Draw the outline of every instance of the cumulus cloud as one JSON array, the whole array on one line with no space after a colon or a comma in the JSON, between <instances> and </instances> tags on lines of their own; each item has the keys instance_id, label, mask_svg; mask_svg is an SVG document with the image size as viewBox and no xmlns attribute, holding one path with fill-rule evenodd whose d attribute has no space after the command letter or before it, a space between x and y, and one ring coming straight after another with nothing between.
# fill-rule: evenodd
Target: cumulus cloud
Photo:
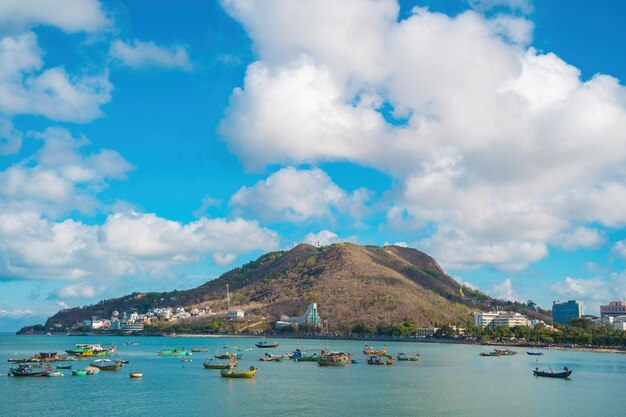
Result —
<instances>
[{"instance_id":1,"label":"cumulus cloud","mask_svg":"<svg viewBox=\"0 0 626 417\"><path fill-rule=\"evenodd\" d=\"M462 277L458 276L453 276L454 279L462 285L474 290L479 290L479 287L475 284L471 282L464 280Z\"/></svg>"},{"instance_id":2,"label":"cumulus cloud","mask_svg":"<svg viewBox=\"0 0 626 417\"><path fill-rule=\"evenodd\" d=\"M586 227L578 227L572 230L567 230L557 233L552 239L552 243L556 246L563 248L567 250L572 250L582 248L591 249L599 247L606 243L606 239L602 233L598 230Z\"/></svg>"},{"instance_id":3,"label":"cumulus cloud","mask_svg":"<svg viewBox=\"0 0 626 417\"><path fill-rule=\"evenodd\" d=\"M0 4L0 24L6 28L27 28L38 25L49 25L57 27L67 32L95 32L108 28L111 24L98 0L20 0L2 0Z\"/></svg>"},{"instance_id":4,"label":"cumulus cloud","mask_svg":"<svg viewBox=\"0 0 626 417\"><path fill-rule=\"evenodd\" d=\"M618 241L613 245L611 249L611 253L612 255L622 259L626 259L626 240L621 240L619 241Z\"/></svg>"},{"instance_id":5,"label":"cumulus cloud","mask_svg":"<svg viewBox=\"0 0 626 417\"><path fill-rule=\"evenodd\" d=\"M4 120L0 118L0 155L10 155L18 153L21 147L22 141L22 133L14 128L10 120Z\"/></svg>"},{"instance_id":6,"label":"cumulus cloud","mask_svg":"<svg viewBox=\"0 0 626 417\"><path fill-rule=\"evenodd\" d=\"M107 187L110 181L124 179L133 166L115 151L104 149L88 154L82 150L88 147L89 141L83 136L73 136L67 129L57 128L49 128L42 132L32 134L44 144L35 154L11 166L0 173L0 201L29 206L49 215L56 216L75 210L86 212L91 212L98 204L94 197L98 192Z\"/></svg>"},{"instance_id":7,"label":"cumulus cloud","mask_svg":"<svg viewBox=\"0 0 626 417\"><path fill-rule=\"evenodd\" d=\"M520 297L516 293L513 288L511 280L507 278L503 281L499 283L492 285L488 292L491 296L497 299L512 301L522 301Z\"/></svg>"},{"instance_id":8,"label":"cumulus cloud","mask_svg":"<svg viewBox=\"0 0 626 417\"><path fill-rule=\"evenodd\" d=\"M606 278L602 277L584 278L576 278L568 276L564 280L551 285L549 289L554 296L562 300L567 299L574 299L583 300L585 304L586 312L593 314L599 314L599 306L607 303L612 300L620 299L622 294L626 293L626 271L620 272L613 272Z\"/></svg>"},{"instance_id":9,"label":"cumulus cloud","mask_svg":"<svg viewBox=\"0 0 626 417\"><path fill-rule=\"evenodd\" d=\"M533 5L531 0L468 0L469 5L474 8L480 11L488 11L497 8L505 7L513 10L517 10L523 13L527 14L533 12Z\"/></svg>"},{"instance_id":10,"label":"cumulus cloud","mask_svg":"<svg viewBox=\"0 0 626 417\"><path fill-rule=\"evenodd\" d=\"M34 315L33 311L29 309L16 309L12 310L0 309L0 318L9 318L13 319L26 317L30 317Z\"/></svg>"},{"instance_id":11,"label":"cumulus cloud","mask_svg":"<svg viewBox=\"0 0 626 417\"><path fill-rule=\"evenodd\" d=\"M335 243L341 242L342 240L337 234L331 231L327 230L323 230L317 233L309 233L304 237L303 243L307 243L316 246L326 246Z\"/></svg>"},{"instance_id":12,"label":"cumulus cloud","mask_svg":"<svg viewBox=\"0 0 626 417\"><path fill-rule=\"evenodd\" d=\"M116 40L111 44L110 53L112 57L118 60L123 64L135 69L150 67L159 67L169 69L178 69L186 71L191 71L193 67L188 55L187 46L178 45L167 47L159 46L152 42L142 42L138 40L134 40L127 42Z\"/></svg>"},{"instance_id":13,"label":"cumulus cloud","mask_svg":"<svg viewBox=\"0 0 626 417\"><path fill-rule=\"evenodd\" d=\"M56 301L57 306L62 309L66 309L70 308L68 304L65 302L61 300L57 300L59 301Z\"/></svg>"},{"instance_id":14,"label":"cumulus cloud","mask_svg":"<svg viewBox=\"0 0 626 417\"><path fill-rule=\"evenodd\" d=\"M470 267L488 264L507 269L519 269L547 255L549 243L583 247L600 244L587 224L596 223L598 228L626 225L626 212L620 209L626 202L624 135L626 128L626 90L617 79L601 73L582 81L580 71L553 53L543 53L530 46L532 23L517 14L482 14L471 10L453 17L416 7L408 17L398 21L399 5L394 1L353 1L300 3L266 2L262 5L241 0L225 0L224 9L244 25L260 58L248 67L242 87L234 89L230 105L220 127L221 137L249 170L260 170L269 165L346 161L375 168L390 174L395 179L389 212L390 226L432 233L423 243L430 245L443 264ZM528 12L529 1L474 1L481 11L502 6ZM463 244L447 238L460 235Z\"/></svg>"},{"instance_id":15,"label":"cumulus cloud","mask_svg":"<svg viewBox=\"0 0 626 417\"><path fill-rule=\"evenodd\" d=\"M39 48L36 35L31 31L15 36L6 36L0 39L0 112L10 115L26 114L31 115L41 115L54 120L84 123L101 116L100 106L110 101L112 88L106 71L96 74L87 74L79 76L72 76L62 67L44 69L43 51Z\"/></svg>"},{"instance_id":16,"label":"cumulus cloud","mask_svg":"<svg viewBox=\"0 0 626 417\"><path fill-rule=\"evenodd\" d=\"M368 190L361 189L348 193L333 182L331 178L322 169L299 170L292 167L285 167L251 187L242 187L231 198L229 204L244 213L250 213L268 221L276 222L287 221L296 223L314 219L331 218L335 211L352 214L356 218L362 217L365 212L365 205L370 195Z\"/></svg>"},{"instance_id":17,"label":"cumulus cloud","mask_svg":"<svg viewBox=\"0 0 626 417\"><path fill-rule=\"evenodd\" d=\"M75 298L80 297L91 298L96 295L96 289L91 285L80 283L64 286L58 289L54 293L56 297L65 298ZM67 308L66 306L62 308Z\"/></svg>"}]
</instances>

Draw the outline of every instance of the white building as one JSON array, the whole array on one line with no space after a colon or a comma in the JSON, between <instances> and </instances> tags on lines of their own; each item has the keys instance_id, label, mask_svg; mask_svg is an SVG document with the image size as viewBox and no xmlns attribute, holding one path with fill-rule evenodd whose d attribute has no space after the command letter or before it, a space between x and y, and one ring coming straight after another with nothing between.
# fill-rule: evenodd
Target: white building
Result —
<instances>
[{"instance_id":1,"label":"white building","mask_svg":"<svg viewBox=\"0 0 626 417\"><path fill-rule=\"evenodd\" d=\"M511 327L518 326L528 326L528 321L526 317L516 312L498 311L494 311L490 312L480 312L474 313L475 326L490 328L490 329L501 326Z\"/></svg>"},{"instance_id":2,"label":"white building","mask_svg":"<svg viewBox=\"0 0 626 417\"><path fill-rule=\"evenodd\" d=\"M231 311L228 311L227 315L229 316L227 317L238 318L242 318L246 315L245 314L243 310L235 310Z\"/></svg>"},{"instance_id":3,"label":"white building","mask_svg":"<svg viewBox=\"0 0 626 417\"><path fill-rule=\"evenodd\" d=\"M415 332L415 336L418 338L426 338L433 337L439 328L434 327L430 327L428 328L417 328Z\"/></svg>"}]
</instances>

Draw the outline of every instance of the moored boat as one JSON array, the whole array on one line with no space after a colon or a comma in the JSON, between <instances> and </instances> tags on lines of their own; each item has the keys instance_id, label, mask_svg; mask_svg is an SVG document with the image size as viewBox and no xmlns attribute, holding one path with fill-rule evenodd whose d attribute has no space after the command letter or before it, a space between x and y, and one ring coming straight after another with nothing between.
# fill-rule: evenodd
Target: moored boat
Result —
<instances>
[{"instance_id":1,"label":"moored boat","mask_svg":"<svg viewBox=\"0 0 626 417\"><path fill-rule=\"evenodd\" d=\"M542 371L538 369L540 368L534 368L536 369L532 371L534 376L542 377L559 378L563 378L561 379L567 378L574 372L566 367L565 366L563 372L553 372L552 370L548 371Z\"/></svg>"},{"instance_id":2,"label":"moored boat","mask_svg":"<svg viewBox=\"0 0 626 417\"><path fill-rule=\"evenodd\" d=\"M231 370L229 371L221 371L220 373L222 377L233 378L253 378L256 374L258 369L253 366L251 366L249 371L241 372L236 373Z\"/></svg>"},{"instance_id":3,"label":"moored boat","mask_svg":"<svg viewBox=\"0 0 626 417\"><path fill-rule=\"evenodd\" d=\"M123 364L119 361L114 361L107 359L98 359L91 363L90 366L97 368L100 370L114 371L117 370L123 366Z\"/></svg>"},{"instance_id":4,"label":"moored boat","mask_svg":"<svg viewBox=\"0 0 626 417\"><path fill-rule=\"evenodd\" d=\"M62 372L58 371L57 371L50 370L46 372L46 377L62 377L64 376Z\"/></svg>"},{"instance_id":5,"label":"moored boat","mask_svg":"<svg viewBox=\"0 0 626 417\"><path fill-rule=\"evenodd\" d=\"M204 368L207 369L218 369L222 370L226 369L230 369L236 366L238 362L236 360L230 361L232 362L225 363L211 359L209 359L203 363Z\"/></svg>"},{"instance_id":6,"label":"moored boat","mask_svg":"<svg viewBox=\"0 0 626 417\"><path fill-rule=\"evenodd\" d=\"M393 365L394 361L392 356L390 355L383 356L375 355L369 355L368 358L367 363L370 365Z\"/></svg>"},{"instance_id":7,"label":"moored boat","mask_svg":"<svg viewBox=\"0 0 626 417\"><path fill-rule=\"evenodd\" d=\"M61 370L61 369L66 370L68 370L72 368L72 365L58 365L57 364L56 369Z\"/></svg>"},{"instance_id":8,"label":"moored boat","mask_svg":"<svg viewBox=\"0 0 626 417\"><path fill-rule=\"evenodd\" d=\"M416 361L420 359L421 357L422 356L418 354L414 355L408 355L407 353L403 352L399 352L397 355L397 360L402 361Z\"/></svg>"},{"instance_id":9,"label":"moored boat","mask_svg":"<svg viewBox=\"0 0 626 417\"><path fill-rule=\"evenodd\" d=\"M526 353L529 355L537 356L542 355L543 355L543 352L535 352L527 351Z\"/></svg>"},{"instance_id":10,"label":"moored boat","mask_svg":"<svg viewBox=\"0 0 626 417\"><path fill-rule=\"evenodd\" d=\"M17 377L42 377L46 375L50 368L46 367L36 366L32 366L28 364L20 365L10 368L10 375Z\"/></svg>"},{"instance_id":11,"label":"moored boat","mask_svg":"<svg viewBox=\"0 0 626 417\"><path fill-rule=\"evenodd\" d=\"M503 350L494 349L494 351L500 355L505 356L516 355L517 353L517 351L509 349Z\"/></svg>"},{"instance_id":12,"label":"moored boat","mask_svg":"<svg viewBox=\"0 0 626 417\"><path fill-rule=\"evenodd\" d=\"M255 343L255 346L259 348L275 348L279 346L279 344L276 340L272 341L260 340L262 341L257 341L257 343Z\"/></svg>"},{"instance_id":13,"label":"moored boat","mask_svg":"<svg viewBox=\"0 0 626 417\"><path fill-rule=\"evenodd\" d=\"M143 377L143 373L141 372L130 372L129 375L131 379L141 379Z\"/></svg>"},{"instance_id":14,"label":"moored boat","mask_svg":"<svg viewBox=\"0 0 626 417\"><path fill-rule=\"evenodd\" d=\"M86 376L88 373L88 371L86 370L72 370L72 375L75 376Z\"/></svg>"},{"instance_id":15,"label":"moored boat","mask_svg":"<svg viewBox=\"0 0 626 417\"><path fill-rule=\"evenodd\" d=\"M331 352L327 353L323 352L317 362L319 366L334 367L345 367L351 359L351 355L345 353L341 351L342 352Z\"/></svg>"},{"instance_id":16,"label":"moored boat","mask_svg":"<svg viewBox=\"0 0 626 417\"><path fill-rule=\"evenodd\" d=\"M191 350L191 352L195 353L204 352L208 352L208 348L204 347L192 347Z\"/></svg>"},{"instance_id":17,"label":"moored boat","mask_svg":"<svg viewBox=\"0 0 626 417\"><path fill-rule=\"evenodd\" d=\"M480 356L487 357L494 357L501 356L501 354L497 351L493 351L491 352L483 352L479 353Z\"/></svg>"},{"instance_id":18,"label":"moored boat","mask_svg":"<svg viewBox=\"0 0 626 417\"><path fill-rule=\"evenodd\" d=\"M388 347L384 346L380 349L374 348L373 347L369 345L365 345L363 351L364 354L368 356L376 355L381 356L386 356L388 351Z\"/></svg>"},{"instance_id":19,"label":"moored boat","mask_svg":"<svg viewBox=\"0 0 626 417\"><path fill-rule=\"evenodd\" d=\"M318 360L320 356L319 354L315 353L308 355L307 354L304 350L300 349L295 349L289 357L291 359L297 361L309 361L314 362L318 361Z\"/></svg>"},{"instance_id":20,"label":"moored boat","mask_svg":"<svg viewBox=\"0 0 626 417\"><path fill-rule=\"evenodd\" d=\"M157 352L160 356L177 357L191 355L192 353L185 350L186 349L175 347L177 348L173 348L165 347L164 348Z\"/></svg>"}]
</instances>

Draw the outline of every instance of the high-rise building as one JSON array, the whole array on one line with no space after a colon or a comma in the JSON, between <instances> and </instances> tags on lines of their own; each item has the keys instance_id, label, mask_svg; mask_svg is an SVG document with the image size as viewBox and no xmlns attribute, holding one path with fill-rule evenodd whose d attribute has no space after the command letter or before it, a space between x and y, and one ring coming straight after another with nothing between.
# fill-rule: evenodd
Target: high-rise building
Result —
<instances>
[{"instance_id":1,"label":"high-rise building","mask_svg":"<svg viewBox=\"0 0 626 417\"><path fill-rule=\"evenodd\" d=\"M614 317L619 316L626 315L626 302L622 301L611 301L608 305L600 306L601 317Z\"/></svg>"},{"instance_id":2,"label":"high-rise building","mask_svg":"<svg viewBox=\"0 0 626 417\"><path fill-rule=\"evenodd\" d=\"M571 320L575 318L581 318L584 314L584 306L582 301L572 300L566 302L562 302L558 300L553 302L552 313L552 318L555 323L563 324L567 324Z\"/></svg>"}]
</instances>

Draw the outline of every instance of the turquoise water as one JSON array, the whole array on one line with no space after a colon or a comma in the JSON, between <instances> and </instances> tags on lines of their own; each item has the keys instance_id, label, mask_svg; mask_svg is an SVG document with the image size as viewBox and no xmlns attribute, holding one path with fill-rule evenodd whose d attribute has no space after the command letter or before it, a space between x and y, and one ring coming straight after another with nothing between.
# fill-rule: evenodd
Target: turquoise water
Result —
<instances>
[{"instance_id":1,"label":"turquoise water","mask_svg":"<svg viewBox=\"0 0 626 417\"><path fill-rule=\"evenodd\" d=\"M0 377L0 416L286 416L470 416L491 417L514 416L625 416L623 394L626 390L626 355L603 353L546 350L539 360L541 367L548 363L556 370L567 366L575 371L570 381L532 377L536 357L525 355L525 349L518 349L518 356L479 358L478 353L489 348L476 346L417 343L387 343L391 353L419 351L424 357L418 362L397 362L392 366L368 366L362 353L363 341L331 341L282 339L278 349L259 349L254 347L255 339L215 338L173 338L147 337L132 339L121 337L18 336L0 333L0 356L6 372ZM5 362L8 357L25 357L38 351L51 350L62 352L77 343L112 343L118 346L118 358L131 360L118 372L103 372L93 377L72 377L67 370L65 378L23 378L5 377L11 365ZM254 350L245 352L238 369L248 369L251 364L259 368L256 379L236 380L222 378L217 370L206 370L201 366L206 353L194 353L192 363L182 363L179 358L158 357L156 351L165 346L208 346L210 355L227 344ZM314 363L298 363L289 361L264 363L257 360L266 352L287 353L297 347L344 349L362 361L344 368L323 368ZM127 374L132 371L144 371L143 380L131 380ZM130 340L138 340L139 346L123 345ZM78 363L86 367L87 361L71 362L76 370Z\"/></svg>"}]
</instances>

